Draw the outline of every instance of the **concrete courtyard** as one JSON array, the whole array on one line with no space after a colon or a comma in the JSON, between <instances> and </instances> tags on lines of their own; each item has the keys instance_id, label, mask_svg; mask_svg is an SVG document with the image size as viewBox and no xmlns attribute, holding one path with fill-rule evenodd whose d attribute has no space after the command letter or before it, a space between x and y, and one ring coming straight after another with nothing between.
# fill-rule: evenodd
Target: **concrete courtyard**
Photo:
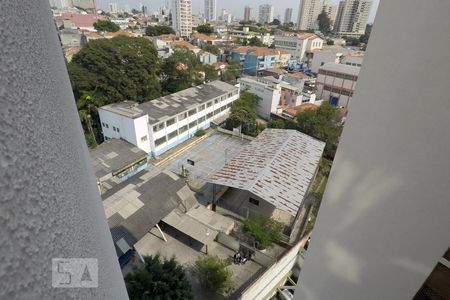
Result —
<instances>
[{"instance_id":1,"label":"concrete courtyard","mask_svg":"<svg viewBox=\"0 0 450 300\"><path fill-rule=\"evenodd\" d=\"M188 240L186 236L178 234L168 228L163 230L167 242L164 241L159 231L154 228L135 245L136 250L142 255L154 255L159 253L162 257L171 258L173 255L185 267L193 288L195 299L210 299L211 296L201 290L197 277L192 272L193 266L197 258L206 254L195 249L196 245ZM263 267L253 261L249 261L244 265L237 265L233 264L228 267L233 273L233 277L234 289L238 289L242 285L255 273ZM208 248L208 255L216 255L221 258L233 258L234 251L214 241Z\"/></svg>"}]
</instances>

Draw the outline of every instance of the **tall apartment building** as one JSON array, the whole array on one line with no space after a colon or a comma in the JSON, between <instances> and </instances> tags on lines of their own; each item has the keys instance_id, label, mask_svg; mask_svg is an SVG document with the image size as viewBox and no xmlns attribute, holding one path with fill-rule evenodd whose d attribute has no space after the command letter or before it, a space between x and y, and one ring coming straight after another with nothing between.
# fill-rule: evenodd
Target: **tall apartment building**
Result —
<instances>
[{"instance_id":1,"label":"tall apartment building","mask_svg":"<svg viewBox=\"0 0 450 300\"><path fill-rule=\"evenodd\" d=\"M259 15L258 22L262 24L266 23L270 23L273 22L274 16L274 9L273 5L268 4L264 4L259 6Z\"/></svg>"},{"instance_id":2,"label":"tall apartment building","mask_svg":"<svg viewBox=\"0 0 450 300\"><path fill-rule=\"evenodd\" d=\"M183 37L189 36L192 31L192 0L172 0L172 25L173 29L177 32Z\"/></svg>"},{"instance_id":3,"label":"tall apartment building","mask_svg":"<svg viewBox=\"0 0 450 300\"><path fill-rule=\"evenodd\" d=\"M250 6L246 6L244 10L244 21L247 22L251 20L252 14L252 8Z\"/></svg>"},{"instance_id":4,"label":"tall apartment building","mask_svg":"<svg viewBox=\"0 0 450 300\"><path fill-rule=\"evenodd\" d=\"M292 17L293 9L291 8L286 8L285 13L284 19L284 23L288 23L292 22Z\"/></svg>"},{"instance_id":5,"label":"tall apartment building","mask_svg":"<svg viewBox=\"0 0 450 300\"><path fill-rule=\"evenodd\" d=\"M207 22L214 21L216 20L216 11L217 9L216 4L216 0L205 0L205 9L204 14L205 12L205 18Z\"/></svg>"},{"instance_id":6,"label":"tall apartment building","mask_svg":"<svg viewBox=\"0 0 450 300\"><path fill-rule=\"evenodd\" d=\"M337 12L338 9L336 5L332 5L328 2L330 1L325 0L322 7L322 11L326 13L331 22L331 25L334 26L336 20Z\"/></svg>"},{"instance_id":7,"label":"tall apartment building","mask_svg":"<svg viewBox=\"0 0 450 300\"><path fill-rule=\"evenodd\" d=\"M372 4L372 0L345 0L340 2L335 22L334 31L340 34L345 35L350 35L359 36L364 34L365 30L368 20Z\"/></svg>"},{"instance_id":8,"label":"tall apartment building","mask_svg":"<svg viewBox=\"0 0 450 300\"><path fill-rule=\"evenodd\" d=\"M371 42L360 75L354 99L342 134L299 279L294 299L298 300L323 299L367 300L390 299L450 299L450 254L447 249L450 245L450 204L447 196L450 192L448 181L450 162L442 158L442 149L448 149L450 142L448 131L450 124L448 98L448 72L450 65L448 58L449 39L436 42L436 36L448 36L450 1L397 0L393 1L380 1L374 29L371 34ZM434 53L428 60L416 60L425 52ZM423 76L422 70L430 70L434 76ZM386 50L386 45L395 45L395 51ZM420 42L416 40L417 35L421 37ZM431 103L423 99L432 99Z\"/></svg>"},{"instance_id":9,"label":"tall apartment building","mask_svg":"<svg viewBox=\"0 0 450 300\"><path fill-rule=\"evenodd\" d=\"M323 3L322 0L301 0L300 2L298 18L297 25L299 30L313 30L317 28L317 19L322 10Z\"/></svg>"},{"instance_id":10,"label":"tall apartment building","mask_svg":"<svg viewBox=\"0 0 450 300\"><path fill-rule=\"evenodd\" d=\"M75 5L83 9L90 11L95 10L97 6L96 5L96 0L76 0L78 1L73 1L74 5Z\"/></svg>"}]
</instances>

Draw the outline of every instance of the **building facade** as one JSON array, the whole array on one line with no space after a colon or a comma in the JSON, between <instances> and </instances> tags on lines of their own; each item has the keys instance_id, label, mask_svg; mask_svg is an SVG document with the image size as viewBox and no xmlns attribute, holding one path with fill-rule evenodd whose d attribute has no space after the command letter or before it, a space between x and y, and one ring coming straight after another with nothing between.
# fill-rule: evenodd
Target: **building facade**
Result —
<instances>
[{"instance_id":1,"label":"building facade","mask_svg":"<svg viewBox=\"0 0 450 300\"><path fill-rule=\"evenodd\" d=\"M268 4L264 4L259 6L259 9L258 22L262 24L269 23L273 22L274 16L274 9L273 5Z\"/></svg>"},{"instance_id":2,"label":"building facade","mask_svg":"<svg viewBox=\"0 0 450 300\"><path fill-rule=\"evenodd\" d=\"M323 2L320 0L303 0L300 1L298 18L297 22L297 26L299 30L315 30L317 27L316 22L317 24L317 19L322 10Z\"/></svg>"},{"instance_id":3,"label":"building facade","mask_svg":"<svg viewBox=\"0 0 450 300\"><path fill-rule=\"evenodd\" d=\"M329 19L330 19L332 27L332 29L335 23L337 14L337 9L338 9L336 5L329 4L329 2L328 1L324 1L322 11L325 12Z\"/></svg>"},{"instance_id":4,"label":"building facade","mask_svg":"<svg viewBox=\"0 0 450 300\"><path fill-rule=\"evenodd\" d=\"M359 36L364 34L368 20L372 4L372 0L347 0L339 2L339 5L335 24L334 29L335 32L341 35L348 35Z\"/></svg>"},{"instance_id":5,"label":"building facade","mask_svg":"<svg viewBox=\"0 0 450 300\"><path fill-rule=\"evenodd\" d=\"M317 93L318 98L328 102L333 105L348 108L352 99L358 77L360 71L360 67L351 66L342 64L327 63L320 67L316 81Z\"/></svg>"},{"instance_id":6,"label":"building facade","mask_svg":"<svg viewBox=\"0 0 450 300\"><path fill-rule=\"evenodd\" d=\"M281 88L280 84L278 83L268 81L261 78L253 78L244 77L237 79L241 86L241 90L246 90L256 95L260 98L257 105L257 113L262 119L270 120L271 114L277 112L277 109L280 104Z\"/></svg>"},{"instance_id":7,"label":"building facade","mask_svg":"<svg viewBox=\"0 0 450 300\"><path fill-rule=\"evenodd\" d=\"M219 81L216 81L199 86L190 88L171 95L140 104L128 101L103 106L98 109L104 137L107 140L111 138L123 139L155 157L159 155L192 137L200 129L209 128L211 121L224 116L228 113L232 103L239 98L239 88L235 86Z\"/></svg>"},{"instance_id":8,"label":"building facade","mask_svg":"<svg viewBox=\"0 0 450 300\"><path fill-rule=\"evenodd\" d=\"M300 34L292 33L283 33L275 36L274 42L276 48L285 50L290 53L293 58L299 61L304 61L306 54L311 52L317 49L322 49L323 44L323 40L315 34L309 33Z\"/></svg>"},{"instance_id":9,"label":"building facade","mask_svg":"<svg viewBox=\"0 0 450 300\"><path fill-rule=\"evenodd\" d=\"M115 14L119 13L118 12L118 4L116 3L110 3L110 13Z\"/></svg>"},{"instance_id":10,"label":"building facade","mask_svg":"<svg viewBox=\"0 0 450 300\"><path fill-rule=\"evenodd\" d=\"M245 73L256 76L259 72L264 70L269 69L280 67L286 67L290 58L290 53L281 49L273 49L261 47L239 47L231 50L231 57L233 61L239 61L242 68Z\"/></svg>"},{"instance_id":11,"label":"building facade","mask_svg":"<svg viewBox=\"0 0 450 300\"><path fill-rule=\"evenodd\" d=\"M172 0L172 26L175 31L179 33L181 37L186 37L190 35L192 31L192 0Z\"/></svg>"},{"instance_id":12,"label":"building facade","mask_svg":"<svg viewBox=\"0 0 450 300\"><path fill-rule=\"evenodd\" d=\"M291 8L286 8L284 18L284 23L287 24L292 22L292 17L293 9Z\"/></svg>"},{"instance_id":13,"label":"building facade","mask_svg":"<svg viewBox=\"0 0 450 300\"><path fill-rule=\"evenodd\" d=\"M216 0L205 0L205 10L204 12L205 16L204 16L207 22L214 21L216 20L216 13L217 9L216 4Z\"/></svg>"},{"instance_id":14,"label":"building facade","mask_svg":"<svg viewBox=\"0 0 450 300\"><path fill-rule=\"evenodd\" d=\"M246 6L244 9L244 22L249 22L251 20L252 16L252 8L250 6Z\"/></svg>"}]
</instances>

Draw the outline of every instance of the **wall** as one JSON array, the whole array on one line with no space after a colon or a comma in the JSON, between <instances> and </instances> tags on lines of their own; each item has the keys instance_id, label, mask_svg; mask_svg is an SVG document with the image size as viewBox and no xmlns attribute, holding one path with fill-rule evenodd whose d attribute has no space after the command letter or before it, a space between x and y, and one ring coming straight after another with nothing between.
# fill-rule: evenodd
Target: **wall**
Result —
<instances>
[{"instance_id":1,"label":"wall","mask_svg":"<svg viewBox=\"0 0 450 300\"><path fill-rule=\"evenodd\" d=\"M0 12L2 46L0 50L0 196L1 200L0 219L0 248L1 252L0 277L0 299L128 299L127 294L96 184L65 64L48 1L18 1L2 1ZM81 258L98 258L99 287L87 289L52 288L52 258Z\"/></svg>"},{"instance_id":2,"label":"wall","mask_svg":"<svg viewBox=\"0 0 450 300\"><path fill-rule=\"evenodd\" d=\"M448 36L450 1L397 0L393 1L380 1L378 11L356 90L322 202L295 296L298 300L335 299L364 299L368 300L389 299L412 299L449 245L450 237L449 198L450 190L449 179L450 161L446 157L450 143L450 104L448 100L450 60L450 39L436 39L436 36ZM420 60L424 53L434 53L428 59ZM396 45L395 51L385 45Z\"/></svg>"}]
</instances>

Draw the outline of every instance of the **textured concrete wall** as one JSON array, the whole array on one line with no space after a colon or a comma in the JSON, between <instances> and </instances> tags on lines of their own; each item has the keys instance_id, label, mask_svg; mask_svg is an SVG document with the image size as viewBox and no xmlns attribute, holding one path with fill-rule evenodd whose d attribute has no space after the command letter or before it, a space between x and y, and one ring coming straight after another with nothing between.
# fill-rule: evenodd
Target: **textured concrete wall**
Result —
<instances>
[{"instance_id":1,"label":"textured concrete wall","mask_svg":"<svg viewBox=\"0 0 450 300\"><path fill-rule=\"evenodd\" d=\"M295 295L297 299L366 299L411 299L450 244L450 183L450 162L448 155L450 148L450 112L449 89L450 54L449 50L450 0L387 0L381 1L367 52L342 138L330 176L306 258Z\"/></svg>"},{"instance_id":2,"label":"textured concrete wall","mask_svg":"<svg viewBox=\"0 0 450 300\"><path fill-rule=\"evenodd\" d=\"M47 0L1 0L0 6L0 199L0 299L126 299L127 296L91 167L65 65ZM56 257L80 257L97 258L99 265L99 288L87 289L52 289L51 259Z\"/></svg>"}]
</instances>

